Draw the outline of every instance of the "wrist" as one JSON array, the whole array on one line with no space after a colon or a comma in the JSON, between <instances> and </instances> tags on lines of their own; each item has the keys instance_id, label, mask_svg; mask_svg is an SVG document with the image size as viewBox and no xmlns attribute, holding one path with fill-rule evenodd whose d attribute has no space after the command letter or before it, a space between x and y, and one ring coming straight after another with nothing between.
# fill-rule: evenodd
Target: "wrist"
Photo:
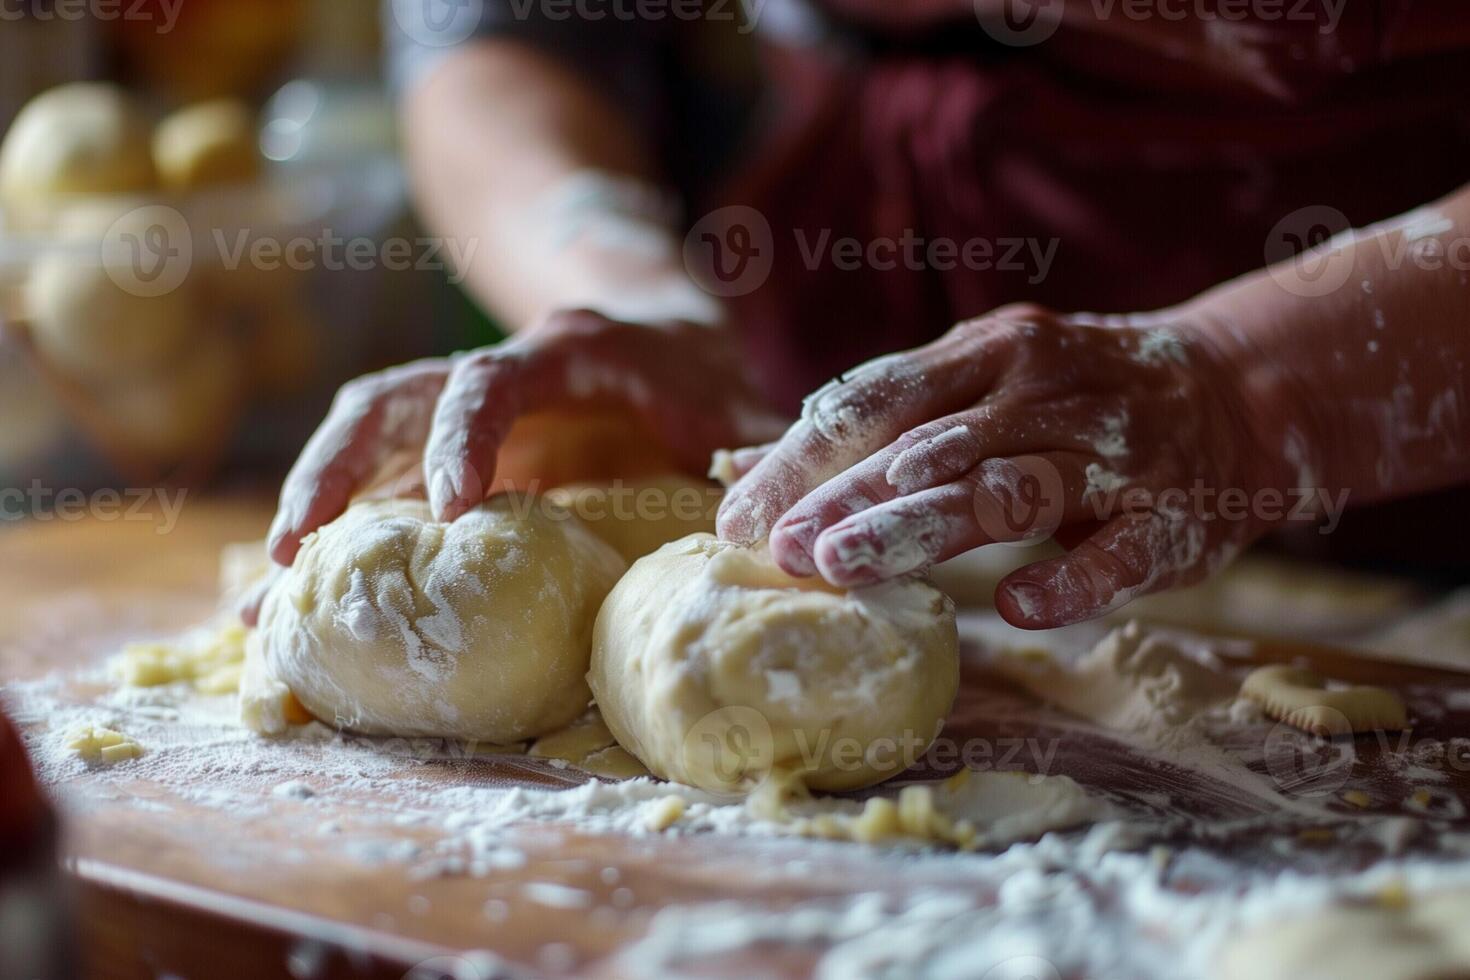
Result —
<instances>
[{"instance_id":1,"label":"wrist","mask_svg":"<svg viewBox=\"0 0 1470 980\"><path fill-rule=\"evenodd\" d=\"M1316 409L1322 401L1306 374L1296 369L1287 357L1269 343L1270 331L1254 320L1251 329L1244 329L1234 311L1206 301L1187 305L1174 311L1183 338L1205 363L1206 383L1211 386L1237 429L1243 468L1254 489L1267 489L1290 493L1337 489L1333 483L1341 477L1330 469L1334 436L1327 418Z\"/></svg>"}]
</instances>

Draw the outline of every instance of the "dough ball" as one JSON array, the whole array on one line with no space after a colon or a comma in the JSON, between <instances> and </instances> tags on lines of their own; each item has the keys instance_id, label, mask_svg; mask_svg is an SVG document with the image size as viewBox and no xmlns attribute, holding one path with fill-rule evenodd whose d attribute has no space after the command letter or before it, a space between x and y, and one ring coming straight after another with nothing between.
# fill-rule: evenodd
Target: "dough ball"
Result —
<instances>
[{"instance_id":1,"label":"dough ball","mask_svg":"<svg viewBox=\"0 0 1470 980\"><path fill-rule=\"evenodd\" d=\"M953 603L925 581L906 580L850 592L833 589L817 579L793 579L779 569L764 550L741 548L702 533L669 544L634 564L609 595L597 619L589 680L604 719L621 743L660 776L714 791L747 790L773 770L797 773L810 788L845 791L877 783L911 765L938 734L958 688L957 638Z\"/></svg>"},{"instance_id":2,"label":"dough ball","mask_svg":"<svg viewBox=\"0 0 1470 980\"><path fill-rule=\"evenodd\" d=\"M514 743L564 727L584 712L591 696L585 679L596 610L625 567L616 553L569 516L535 501L502 494L450 524L433 523L426 503L405 500L362 502L305 540L293 566L267 595L259 626L266 667L272 677L285 683L312 715L365 734L459 738L496 743Z\"/></svg>"},{"instance_id":3,"label":"dough ball","mask_svg":"<svg viewBox=\"0 0 1470 980\"><path fill-rule=\"evenodd\" d=\"M157 169L164 184L174 189L185 190L215 185L245 183L255 180L260 175L262 162L257 147L256 123L253 113L242 103L232 99L221 99L188 106L165 118L156 129L153 139L153 153Z\"/></svg>"},{"instance_id":4,"label":"dough ball","mask_svg":"<svg viewBox=\"0 0 1470 980\"><path fill-rule=\"evenodd\" d=\"M96 390L94 394L105 427L128 448L156 459L175 460L213 452L228 436L242 397L242 367L238 347L225 332L211 332L162 370L153 374L127 379Z\"/></svg>"},{"instance_id":5,"label":"dough ball","mask_svg":"<svg viewBox=\"0 0 1470 980\"><path fill-rule=\"evenodd\" d=\"M497 459L497 488L509 486L533 492L577 482L607 481L671 473L680 469L673 455L633 414L612 409L594 413L589 411L544 411L520 417L511 429Z\"/></svg>"},{"instance_id":6,"label":"dough ball","mask_svg":"<svg viewBox=\"0 0 1470 980\"><path fill-rule=\"evenodd\" d=\"M80 83L57 87L33 99L17 116L0 147L0 197L14 207L26 209L38 204L37 199L68 195L132 193L148 189L156 183L148 121L123 90L108 84Z\"/></svg>"},{"instance_id":7,"label":"dough ball","mask_svg":"<svg viewBox=\"0 0 1470 980\"><path fill-rule=\"evenodd\" d=\"M179 287L152 297L120 286L102 262L103 237L111 227L114 235L148 235L148 214L130 211L119 216L113 208L84 208L73 212L62 229L63 240L77 247L51 250L35 263L25 289L25 306L35 345L49 364L79 380L104 381L157 369L183 348L201 318L193 285L187 278Z\"/></svg>"},{"instance_id":8,"label":"dough ball","mask_svg":"<svg viewBox=\"0 0 1470 980\"><path fill-rule=\"evenodd\" d=\"M664 476L599 483L572 484L549 491L547 497L571 511L599 537L613 547L630 563L655 551L664 544L698 532L713 533L721 491L708 481L694 479L678 474Z\"/></svg>"}]
</instances>

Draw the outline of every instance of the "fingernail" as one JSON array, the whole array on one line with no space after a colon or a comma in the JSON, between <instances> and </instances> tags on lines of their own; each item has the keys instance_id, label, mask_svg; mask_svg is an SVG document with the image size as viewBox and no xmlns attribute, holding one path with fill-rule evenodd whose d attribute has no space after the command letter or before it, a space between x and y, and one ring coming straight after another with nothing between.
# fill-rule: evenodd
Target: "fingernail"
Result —
<instances>
[{"instance_id":1,"label":"fingernail","mask_svg":"<svg viewBox=\"0 0 1470 980\"><path fill-rule=\"evenodd\" d=\"M816 574L817 567L811 553L820 529L814 520L806 519L787 525L780 525L771 532L770 546L772 556L781 567L790 574L797 576L810 576Z\"/></svg>"},{"instance_id":2,"label":"fingernail","mask_svg":"<svg viewBox=\"0 0 1470 980\"><path fill-rule=\"evenodd\" d=\"M1021 582L1008 585L1006 591L1021 618L1027 621L1034 621L1041 617L1048 591L1040 586L1032 583Z\"/></svg>"},{"instance_id":3,"label":"fingernail","mask_svg":"<svg viewBox=\"0 0 1470 980\"><path fill-rule=\"evenodd\" d=\"M448 467L439 467L431 474L428 487L431 510L438 517L442 517L451 503L457 499L458 489Z\"/></svg>"},{"instance_id":4,"label":"fingernail","mask_svg":"<svg viewBox=\"0 0 1470 980\"><path fill-rule=\"evenodd\" d=\"M267 554L273 557L284 541L291 534L293 522L290 517L283 512L278 512L271 525L267 535Z\"/></svg>"},{"instance_id":5,"label":"fingernail","mask_svg":"<svg viewBox=\"0 0 1470 980\"><path fill-rule=\"evenodd\" d=\"M717 514L717 529L720 537L738 544L751 545L765 538L769 532L768 524L764 520L762 507L750 495L743 494L733 498L726 498Z\"/></svg>"}]
</instances>

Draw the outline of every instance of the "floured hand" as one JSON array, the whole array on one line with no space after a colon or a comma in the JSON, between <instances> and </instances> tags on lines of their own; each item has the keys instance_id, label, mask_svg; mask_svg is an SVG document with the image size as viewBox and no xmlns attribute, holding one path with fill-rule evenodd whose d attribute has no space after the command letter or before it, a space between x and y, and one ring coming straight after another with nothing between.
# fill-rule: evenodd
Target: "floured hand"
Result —
<instances>
[{"instance_id":1,"label":"floured hand","mask_svg":"<svg viewBox=\"0 0 1470 980\"><path fill-rule=\"evenodd\" d=\"M589 402L622 404L636 414L691 468L702 468L714 448L771 438L783 428L746 380L729 336L717 327L680 323L646 325L615 321L588 310L559 312L507 342L444 360L421 361L357 379L345 386L285 481L268 545L274 561L289 566L305 536L342 513L350 501L395 454L421 454L426 488L436 518L450 521L479 503L494 482L497 454L515 420L527 413Z\"/></svg>"},{"instance_id":2,"label":"floured hand","mask_svg":"<svg viewBox=\"0 0 1470 980\"><path fill-rule=\"evenodd\" d=\"M1015 306L959 325L931 345L864 364L811 395L798 422L745 473L726 498L718 519L721 536L745 544L769 535L772 554L783 569L798 576L818 573L835 585L849 587L895 578L982 545L1055 536L1071 550L1066 556L1032 564L1007 576L997 592L997 608L1010 623L1027 628L1053 627L1103 614L1139 595L1200 580L1272 524L1253 507L1221 508L1223 491L1248 502L1261 490L1288 486L1280 456L1265 450L1230 367L1185 323L1161 317L1060 316L1032 306Z\"/></svg>"}]
</instances>

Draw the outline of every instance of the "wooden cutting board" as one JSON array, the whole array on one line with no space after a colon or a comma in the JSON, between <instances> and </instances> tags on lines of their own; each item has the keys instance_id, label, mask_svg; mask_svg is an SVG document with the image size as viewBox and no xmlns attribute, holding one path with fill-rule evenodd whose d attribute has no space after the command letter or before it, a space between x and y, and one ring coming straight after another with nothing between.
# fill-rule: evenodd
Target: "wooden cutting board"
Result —
<instances>
[{"instance_id":1,"label":"wooden cutting board","mask_svg":"<svg viewBox=\"0 0 1470 980\"><path fill-rule=\"evenodd\" d=\"M340 838L325 840L300 835L294 800L265 796L258 811L234 814L174 799L142 811L128 798L143 789L104 784L118 774L101 769L96 803L68 814L65 843L90 975L106 977L403 976L415 963L474 972L481 961L443 959L470 950L489 950L540 975L637 976L639 968L618 957L664 908L729 900L773 910L864 892L900 897L924 888L971 889L982 903L993 894L973 856L947 870L943 860L914 864L879 849L826 843L703 836L626 838L543 824L527 827L517 838L527 863L483 876L417 877L407 865L356 860ZM269 522L269 506L246 498L189 501L176 528L160 535L161 521L32 521L0 530L0 682L96 662L128 638L180 629L202 620L214 609L219 549L226 543L260 538ZM978 739L1053 738L1060 746L1051 768L1115 796L1152 800L1176 813L1211 814L1234 804L1188 772L1160 765L1043 709L972 659L947 735ZM1442 672L1346 660L1331 650L1306 649L1322 670L1351 680L1411 687L1422 721L1415 738L1443 738L1470 729L1470 718L1446 692L1470 692L1470 679ZM465 760L415 769L416 776L456 784L513 783L550 786L580 782L587 776L518 757ZM757 947L700 959L696 972L714 976L803 976L824 952L820 941ZM1406 791L1380 763L1393 744L1360 739L1356 764L1381 816L1397 813ZM1380 855L1348 833L1342 847L1324 846L1299 861L1317 867L1358 868ZM1224 848L1242 869L1292 863L1267 842L1245 839ZM591 894L591 903L568 908L527 899L527 888L549 883ZM1442 786L1461 801L1470 801L1470 778L1456 769ZM405 824L394 835L429 845L435 831ZM1275 660L1303 654L1303 647L1278 645L1265 652ZM391 790L384 798L355 800L358 807L392 805ZM353 805L340 814L350 837ZM1345 821L1364 816L1340 804ZM1470 830L1463 816L1443 825ZM381 824L366 833L382 844ZM1182 879L1180 889L1206 886Z\"/></svg>"}]
</instances>

